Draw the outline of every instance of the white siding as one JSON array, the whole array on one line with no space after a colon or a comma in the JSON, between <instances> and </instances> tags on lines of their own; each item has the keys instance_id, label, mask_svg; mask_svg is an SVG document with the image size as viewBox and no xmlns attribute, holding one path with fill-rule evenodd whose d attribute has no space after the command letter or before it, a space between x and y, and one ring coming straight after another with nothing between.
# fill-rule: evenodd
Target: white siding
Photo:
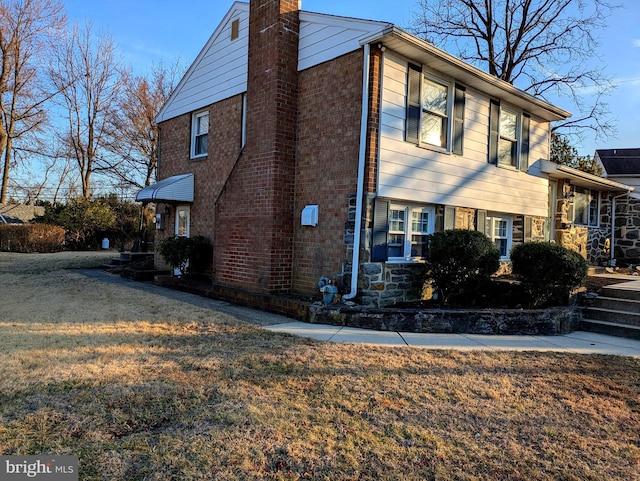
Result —
<instances>
[{"instance_id":1,"label":"white siding","mask_svg":"<svg viewBox=\"0 0 640 481\"><path fill-rule=\"evenodd\" d=\"M470 89L466 89L464 155L460 156L422 148L404 141L407 62L387 50L385 54L382 99L379 178L378 195L391 198L424 203L442 204L516 214L548 216L548 181L513 169L498 167L487 162L489 97ZM532 119L532 138L531 163L540 158L546 158L546 125Z\"/></svg>"},{"instance_id":2,"label":"white siding","mask_svg":"<svg viewBox=\"0 0 640 481\"><path fill-rule=\"evenodd\" d=\"M195 111L206 106L246 91L248 64L248 31L249 9L248 4L235 3L230 11L226 15L181 81L172 96L158 114L157 120L161 121L176 117L185 113ZM240 24L239 37L231 41L231 28L232 22L238 18Z\"/></svg>"},{"instance_id":3,"label":"white siding","mask_svg":"<svg viewBox=\"0 0 640 481\"><path fill-rule=\"evenodd\" d=\"M351 52L360 48L360 39L369 36L385 27L388 23L340 17L308 12L300 12L300 32L299 49L298 70L303 70Z\"/></svg>"}]
</instances>

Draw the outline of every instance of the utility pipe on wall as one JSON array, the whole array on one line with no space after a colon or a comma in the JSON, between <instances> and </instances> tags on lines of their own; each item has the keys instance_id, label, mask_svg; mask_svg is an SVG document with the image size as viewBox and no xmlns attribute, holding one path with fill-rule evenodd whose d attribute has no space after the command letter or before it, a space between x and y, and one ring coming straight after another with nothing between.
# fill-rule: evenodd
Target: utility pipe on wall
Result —
<instances>
[{"instance_id":1,"label":"utility pipe on wall","mask_svg":"<svg viewBox=\"0 0 640 481\"><path fill-rule=\"evenodd\" d=\"M359 267L359 259L361 235L364 188L364 178L366 155L366 145L368 129L369 80L370 44L364 44L363 77L362 101L361 120L360 144L358 170L357 191L354 236L354 241L352 262L351 291L342 298L346 300L353 299L357 294Z\"/></svg>"}]
</instances>

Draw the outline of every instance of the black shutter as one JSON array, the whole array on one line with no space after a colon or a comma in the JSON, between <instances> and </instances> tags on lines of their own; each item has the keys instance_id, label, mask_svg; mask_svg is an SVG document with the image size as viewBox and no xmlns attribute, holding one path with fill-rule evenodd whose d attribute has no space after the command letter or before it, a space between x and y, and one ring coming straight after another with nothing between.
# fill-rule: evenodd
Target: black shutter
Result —
<instances>
[{"instance_id":1,"label":"black shutter","mask_svg":"<svg viewBox=\"0 0 640 481\"><path fill-rule=\"evenodd\" d=\"M522 137L521 142L520 165L520 170L527 171L529 166L530 135L530 123L531 121L529 113L523 113L522 122Z\"/></svg>"},{"instance_id":2,"label":"black shutter","mask_svg":"<svg viewBox=\"0 0 640 481\"><path fill-rule=\"evenodd\" d=\"M379 262L386 261L388 258L387 243L388 245L388 231L389 223L388 219L389 213L389 201L380 198L376 198L374 208L373 228L372 239L372 249L371 260L374 262Z\"/></svg>"},{"instance_id":3,"label":"black shutter","mask_svg":"<svg viewBox=\"0 0 640 481\"><path fill-rule=\"evenodd\" d=\"M488 162L497 165L498 163L498 151L499 133L500 111L500 105L499 101L491 99L490 103L489 122L489 139L488 158Z\"/></svg>"},{"instance_id":4,"label":"black shutter","mask_svg":"<svg viewBox=\"0 0 640 481\"><path fill-rule=\"evenodd\" d=\"M406 120L406 133L405 135L406 141L418 144L420 135L421 101L421 76L422 78L421 68L409 63L408 74L407 99Z\"/></svg>"},{"instance_id":5,"label":"black shutter","mask_svg":"<svg viewBox=\"0 0 640 481\"><path fill-rule=\"evenodd\" d=\"M453 141L452 150L455 155L463 155L464 124L464 116L465 106L466 88L456 83L455 87L453 125Z\"/></svg>"}]
</instances>

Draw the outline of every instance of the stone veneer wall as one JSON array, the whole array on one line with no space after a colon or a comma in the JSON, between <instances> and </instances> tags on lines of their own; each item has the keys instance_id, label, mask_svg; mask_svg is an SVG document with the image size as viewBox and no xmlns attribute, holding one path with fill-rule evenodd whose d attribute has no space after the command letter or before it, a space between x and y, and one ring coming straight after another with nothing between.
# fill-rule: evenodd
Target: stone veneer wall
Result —
<instances>
[{"instance_id":1,"label":"stone veneer wall","mask_svg":"<svg viewBox=\"0 0 640 481\"><path fill-rule=\"evenodd\" d=\"M361 244L358 284L358 300L363 306L386 307L406 302L431 298L432 292L429 283L425 283L427 266L423 263L400 263L370 262L370 251L372 228L375 194L368 194L366 201ZM353 253L355 220L356 199L355 195L350 195L348 220L345 224L344 233L344 240L347 256L343 264L343 273L337 284L342 292L348 292L351 280L351 261ZM525 229L525 224L529 219L525 220L524 216L514 216L513 229L513 245L525 242L525 230L528 237L526 240L545 241L545 218L532 217L530 227ZM476 229L476 209L456 207L455 216L455 229ZM444 205L437 205L435 215L436 231L442 231L444 227ZM507 274L511 272L511 263L504 260L497 274Z\"/></svg>"},{"instance_id":2,"label":"stone veneer wall","mask_svg":"<svg viewBox=\"0 0 640 481\"><path fill-rule=\"evenodd\" d=\"M603 266L608 265L611 257L610 252L610 244L606 241L611 238L611 196L606 194L601 194L600 219L600 226L597 228L589 228L587 244L587 259L590 264L596 266Z\"/></svg>"},{"instance_id":3,"label":"stone veneer wall","mask_svg":"<svg viewBox=\"0 0 640 481\"><path fill-rule=\"evenodd\" d=\"M640 265L640 201L626 197L616 199L615 239L614 257L619 263Z\"/></svg>"}]
</instances>

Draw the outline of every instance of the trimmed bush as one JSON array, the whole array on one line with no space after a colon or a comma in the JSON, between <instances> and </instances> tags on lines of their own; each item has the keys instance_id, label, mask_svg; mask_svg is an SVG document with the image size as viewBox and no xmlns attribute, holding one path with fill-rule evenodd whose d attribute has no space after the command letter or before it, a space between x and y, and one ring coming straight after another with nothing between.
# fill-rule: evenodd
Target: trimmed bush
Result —
<instances>
[{"instance_id":1,"label":"trimmed bush","mask_svg":"<svg viewBox=\"0 0 640 481\"><path fill-rule=\"evenodd\" d=\"M481 292L484 285L499 268L500 264L500 255L497 246L486 236L482 232L467 230L455 229L435 233L430 236L429 243L428 265L430 270L429 276L432 280L435 287L442 292L442 302L448 302L465 296L467 301L473 302L473 297L469 297L470 294Z\"/></svg>"},{"instance_id":2,"label":"trimmed bush","mask_svg":"<svg viewBox=\"0 0 640 481\"><path fill-rule=\"evenodd\" d=\"M524 288L530 299L530 307L540 307L555 304L567 305L572 291L584 284L587 275L588 267L586 260L579 253L556 244L543 242L529 242L515 246L511 251L512 271L522 283Z\"/></svg>"},{"instance_id":3,"label":"trimmed bush","mask_svg":"<svg viewBox=\"0 0 640 481\"><path fill-rule=\"evenodd\" d=\"M62 250L65 239L65 233L64 229L58 226L46 224L4 224L0 226L0 250L25 253L45 253L58 252Z\"/></svg>"},{"instance_id":4,"label":"trimmed bush","mask_svg":"<svg viewBox=\"0 0 640 481\"><path fill-rule=\"evenodd\" d=\"M210 268L212 260L212 246L210 240L203 236L186 237L180 236L176 236L163 239L158 246L158 252L165 262L175 269L178 269L182 275L188 274L193 275L203 274Z\"/></svg>"}]
</instances>

